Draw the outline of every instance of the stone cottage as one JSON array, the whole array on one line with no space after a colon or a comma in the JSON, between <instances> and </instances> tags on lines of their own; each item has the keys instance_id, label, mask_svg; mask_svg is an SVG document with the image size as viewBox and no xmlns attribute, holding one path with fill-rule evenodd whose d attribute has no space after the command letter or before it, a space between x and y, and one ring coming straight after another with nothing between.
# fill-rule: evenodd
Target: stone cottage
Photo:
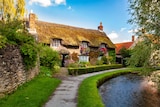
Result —
<instances>
[{"instance_id":1,"label":"stone cottage","mask_svg":"<svg viewBox=\"0 0 160 107\"><path fill-rule=\"evenodd\" d=\"M105 33L104 31L103 33L103 27L101 22L97 30L89 29L74 27L66 25L52 23L40 21L35 20L35 14L31 13L30 12L29 19L29 26L28 28L29 32L35 35L36 39L40 42L48 45L55 50L56 50L61 54L62 58L62 65L63 65L66 54L67 55L71 54L76 53L79 59L79 61L88 62L91 58L89 57L89 53L92 51L99 51L99 52L102 56L103 54L108 55L108 53L110 50L115 52L115 46Z\"/></svg>"}]
</instances>

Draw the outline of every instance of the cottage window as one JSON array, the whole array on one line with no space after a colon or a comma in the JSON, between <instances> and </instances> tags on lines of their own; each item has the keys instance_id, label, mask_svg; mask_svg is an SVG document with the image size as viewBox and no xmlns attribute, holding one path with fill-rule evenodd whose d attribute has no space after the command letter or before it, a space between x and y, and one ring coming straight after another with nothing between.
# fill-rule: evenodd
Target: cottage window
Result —
<instances>
[{"instance_id":1,"label":"cottage window","mask_svg":"<svg viewBox=\"0 0 160 107\"><path fill-rule=\"evenodd\" d=\"M89 62L89 56L87 56L81 55L83 56L79 56L79 62Z\"/></svg>"},{"instance_id":2,"label":"cottage window","mask_svg":"<svg viewBox=\"0 0 160 107\"><path fill-rule=\"evenodd\" d=\"M88 46L87 42L82 42L82 46L83 48L87 48Z\"/></svg>"},{"instance_id":3,"label":"cottage window","mask_svg":"<svg viewBox=\"0 0 160 107\"><path fill-rule=\"evenodd\" d=\"M106 48L106 45L105 44L101 44L100 48Z\"/></svg>"},{"instance_id":4,"label":"cottage window","mask_svg":"<svg viewBox=\"0 0 160 107\"><path fill-rule=\"evenodd\" d=\"M58 39L54 39L52 45L54 47L59 47L60 45L60 40Z\"/></svg>"}]
</instances>

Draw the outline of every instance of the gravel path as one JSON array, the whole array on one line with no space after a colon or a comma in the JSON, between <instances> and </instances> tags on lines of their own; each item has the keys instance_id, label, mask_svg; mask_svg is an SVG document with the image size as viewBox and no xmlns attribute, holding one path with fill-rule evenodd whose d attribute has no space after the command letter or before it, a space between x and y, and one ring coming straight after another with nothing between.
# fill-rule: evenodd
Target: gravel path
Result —
<instances>
[{"instance_id":1,"label":"gravel path","mask_svg":"<svg viewBox=\"0 0 160 107\"><path fill-rule=\"evenodd\" d=\"M63 79L61 84L60 85L55 91L49 100L44 106L45 107L76 107L77 101L77 94L78 88L80 84L85 78L99 74L101 74L107 72L111 72L116 70L120 70L118 69L111 69L113 70L108 70L100 72L91 73L78 76L71 77L67 77ZM120 69L124 69L126 68L122 68Z\"/></svg>"}]
</instances>

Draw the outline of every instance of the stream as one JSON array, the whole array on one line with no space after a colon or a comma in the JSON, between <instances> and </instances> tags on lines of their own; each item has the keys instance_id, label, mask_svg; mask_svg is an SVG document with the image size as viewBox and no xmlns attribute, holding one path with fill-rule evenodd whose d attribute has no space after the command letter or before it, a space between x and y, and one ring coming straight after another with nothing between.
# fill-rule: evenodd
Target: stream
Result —
<instances>
[{"instance_id":1,"label":"stream","mask_svg":"<svg viewBox=\"0 0 160 107\"><path fill-rule=\"evenodd\" d=\"M127 74L125 75L119 76L114 78L107 81L99 87L99 92L105 105L105 107L160 107L160 96L156 93L148 90L151 88L151 87L146 86L146 80L141 76L140 76L133 74Z\"/></svg>"}]
</instances>

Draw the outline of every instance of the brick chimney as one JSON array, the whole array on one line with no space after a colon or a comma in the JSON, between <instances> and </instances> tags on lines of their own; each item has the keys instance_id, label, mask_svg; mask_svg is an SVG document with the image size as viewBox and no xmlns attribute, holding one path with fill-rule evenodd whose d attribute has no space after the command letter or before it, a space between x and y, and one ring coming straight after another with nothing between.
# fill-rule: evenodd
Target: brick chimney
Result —
<instances>
[{"instance_id":1,"label":"brick chimney","mask_svg":"<svg viewBox=\"0 0 160 107\"><path fill-rule=\"evenodd\" d=\"M36 18L35 14L31 13L29 15L29 28L32 32L32 29L34 32L35 28L35 18Z\"/></svg>"},{"instance_id":2,"label":"brick chimney","mask_svg":"<svg viewBox=\"0 0 160 107\"><path fill-rule=\"evenodd\" d=\"M29 15L29 30L28 28L29 33L33 35L36 41L38 41L38 35L36 31L36 23L35 25L36 17L36 16L33 12L32 14L32 10L31 13Z\"/></svg>"},{"instance_id":3,"label":"brick chimney","mask_svg":"<svg viewBox=\"0 0 160 107\"><path fill-rule=\"evenodd\" d=\"M135 40L135 36L133 34L132 38L132 42L136 41Z\"/></svg>"},{"instance_id":4,"label":"brick chimney","mask_svg":"<svg viewBox=\"0 0 160 107\"><path fill-rule=\"evenodd\" d=\"M98 29L99 31L103 31L103 26L101 21L100 24L98 27Z\"/></svg>"}]
</instances>

